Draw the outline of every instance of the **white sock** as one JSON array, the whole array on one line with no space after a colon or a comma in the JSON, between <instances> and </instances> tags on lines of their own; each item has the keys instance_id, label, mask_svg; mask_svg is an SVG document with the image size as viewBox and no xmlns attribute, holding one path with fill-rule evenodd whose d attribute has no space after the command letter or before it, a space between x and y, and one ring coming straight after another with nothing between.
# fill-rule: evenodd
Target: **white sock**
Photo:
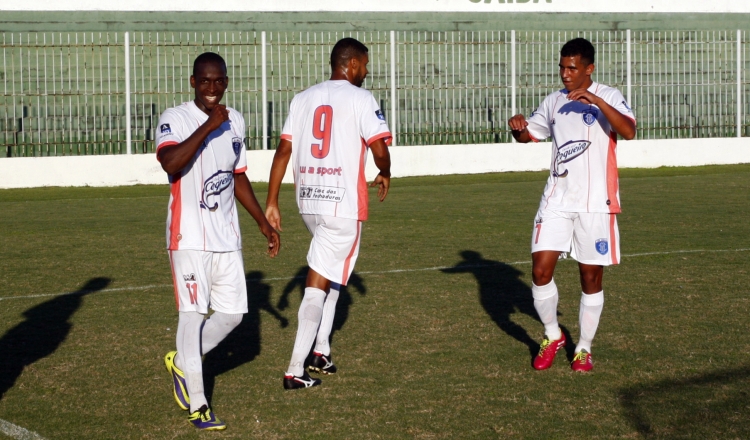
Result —
<instances>
[{"instance_id":1,"label":"white sock","mask_svg":"<svg viewBox=\"0 0 750 440\"><path fill-rule=\"evenodd\" d=\"M579 314L580 339L576 347L575 352L577 353L584 349L591 354L591 345L597 330L600 318L603 308L604 298L603 291L592 294L582 294L580 305Z\"/></svg>"},{"instance_id":2,"label":"white sock","mask_svg":"<svg viewBox=\"0 0 750 440\"><path fill-rule=\"evenodd\" d=\"M242 321L243 314L229 314L218 312L214 312L211 316L204 321L201 336L201 351L203 356L213 349Z\"/></svg>"},{"instance_id":3,"label":"white sock","mask_svg":"<svg viewBox=\"0 0 750 440\"><path fill-rule=\"evenodd\" d=\"M311 287L306 287L304 296L298 314L298 328L292 355L288 370L286 375L302 376L304 372L304 362L308 355L311 347L316 336L321 321L326 294L322 290Z\"/></svg>"},{"instance_id":4,"label":"white sock","mask_svg":"<svg viewBox=\"0 0 750 440\"><path fill-rule=\"evenodd\" d=\"M204 392L200 346L200 340L201 328L203 321L203 315L197 312L179 312L178 333L177 345L177 349L180 359L181 366L178 366L184 373L190 399L190 412L196 411L203 405L208 405Z\"/></svg>"},{"instance_id":5,"label":"white sock","mask_svg":"<svg viewBox=\"0 0 750 440\"><path fill-rule=\"evenodd\" d=\"M561 332L557 318L557 308L559 296L558 291L553 279L546 285L542 286L538 286L532 283L532 293L534 301L534 306L545 329L546 337L551 340L558 340L561 336Z\"/></svg>"},{"instance_id":6,"label":"white sock","mask_svg":"<svg viewBox=\"0 0 750 440\"><path fill-rule=\"evenodd\" d=\"M329 340L333 324L336 306L337 301L339 297L341 285L336 283L331 283L331 286L325 300L320 326L318 330L314 351L321 353L324 355L329 356L331 350Z\"/></svg>"}]
</instances>

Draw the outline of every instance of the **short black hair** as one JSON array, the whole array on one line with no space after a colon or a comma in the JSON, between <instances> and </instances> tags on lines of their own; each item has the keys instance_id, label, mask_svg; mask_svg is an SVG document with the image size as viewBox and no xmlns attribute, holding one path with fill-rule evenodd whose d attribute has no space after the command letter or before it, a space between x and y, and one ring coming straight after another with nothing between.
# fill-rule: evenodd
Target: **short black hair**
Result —
<instances>
[{"instance_id":1,"label":"short black hair","mask_svg":"<svg viewBox=\"0 0 750 440\"><path fill-rule=\"evenodd\" d=\"M330 58L330 64L333 69L338 67L347 65L350 59L355 58L360 58L368 53L368 48L362 43L356 39L347 37L340 40L333 47Z\"/></svg>"},{"instance_id":2,"label":"short black hair","mask_svg":"<svg viewBox=\"0 0 750 440\"><path fill-rule=\"evenodd\" d=\"M565 43L561 49L560 53L561 57L568 57L580 55L581 61L585 64L595 64L595 49L591 42L584 38L575 38Z\"/></svg>"},{"instance_id":3,"label":"short black hair","mask_svg":"<svg viewBox=\"0 0 750 440\"><path fill-rule=\"evenodd\" d=\"M205 64L211 63L215 63L221 65L226 72L226 64L224 59L218 54L211 52L206 52L201 54L194 60L193 67L193 71L192 75L195 76L197 72L198 66Z\"/></svg>"}]
</instances>

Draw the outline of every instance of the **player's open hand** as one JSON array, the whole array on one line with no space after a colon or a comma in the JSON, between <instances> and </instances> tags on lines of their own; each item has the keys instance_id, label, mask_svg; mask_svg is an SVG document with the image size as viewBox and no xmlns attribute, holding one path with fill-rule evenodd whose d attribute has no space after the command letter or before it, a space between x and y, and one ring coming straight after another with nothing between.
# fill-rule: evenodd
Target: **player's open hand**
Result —
<instances>
[{"instance_id":1,"label":"player's open hand","mask_svg":"<svg viewBox=\"0 0 750 440\"><path fill-rule=\"evenodd\" d=\"M212 108L208 119L205 123L212 131L218 129L224 122L229 121L229 113L225 105L219 104Z\"/></svg>"},{"instance_id":2,"label":"player's open hand","mask_svg":"<svg viewBox=\"0 0 750 440\"><path fill-rule=\"evenodd\" d=\"M520 132L526 130L528 123L525 118L524 114L518 114L508 119L508 125L511 130Z\"/></svg>"},{"instance_id":3,"label":"player's open hand","mask_svg":"<svg viewBox=\"0 0 750 440\"><path fill-rule=\"evenodd\" d=\"M378 197L380 202L384 201L388 193L390 185L390 176L386 177L381 174L378 174L375 179L370 185L370 187L378 187Z\"/></svg>"},{"instance_id":4,"label":"player's open hand","mask_svg":"<svg viewBox=\"0 0 750 440\"><path fill-rule=\"evenodd\" d=\"M266 218L270 224L274 229L278 231L282 231L281 224L281 218L280 211L278 206L267 206L265 213Z\"/></svg>"}]
</instances>

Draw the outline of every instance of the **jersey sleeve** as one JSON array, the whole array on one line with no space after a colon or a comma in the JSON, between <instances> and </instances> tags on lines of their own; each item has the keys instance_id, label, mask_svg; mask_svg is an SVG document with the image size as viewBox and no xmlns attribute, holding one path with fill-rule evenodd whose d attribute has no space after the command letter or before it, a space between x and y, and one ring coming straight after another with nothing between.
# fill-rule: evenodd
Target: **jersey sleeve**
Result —
<instances>
[{"instance_id":1,"label":"jersey sleeve","mask_svg":"<svg viewBox=\"0 0 750 440\"><path fill-rule=\"evenodd\" d=\"M534 142L538 142L551 136L550 124L551 116L549 113L549 106L550 100L548 96L530 116L527 120L529 133Z\"/></svg>"},{"instance_id":2,"label":"jersey sleeve","mask_svg":"<svg viewBox=\"0 0 750 440\"><path fill-rule=\"evenodd\" d=\"M235 117L232 123L236 125L236 133L240 143L239 150L235 161L234 172L236 174L244 173L247 169L247 160L245 138L245 126L244 119L241 114L235 111Z\"/></svg>"},{"instance_id":3,"label":"jersey sleeve","mask_svg":"<svg viewBox=\"0 0 750 440\"><path fill-rule=\"evenodd\" d=\"M295 105L294 99L290 104L289 112L286 119L284 124L282 130L280 137L283 140L292 141L293 119L293 112L294 114L293 108Z\"/></svg>"},{"instance_id":4,"label":"jersey sleeve","mask_svg":"<svg viewBox=\"0 0 750 440\"><path fill-rule=\"evenodd\" d=\"M182 120L178 114L171 109L167 109L160 117L156 130L156 137L157 153L160 148L181 143L185 140Z\"/></svg>"},{"instance_id":5,"label":"jersey sleeve","mask_svg":"<svg viewBox=\"0 0 750 440\"><path fill-rule=\"evenodd\" d=\"M632 110L619 90L611 88L611 92L606 99L607 103L618 111L625 116L631 119L635 122L636 120L635 116Z\"/></svg>"},{"instance_id":6,"label":"jersey sleeve","mask_svg":"<svg viewBox=\"0 0 750 440\"><path fill-rule=\"evenodd\" d=\"M360 135L368 146L379 139L383 139L388 146L392 140L392 135L388 127L383 113L372 94L368 91L366 97L363 107L361 109L360 119L359 123L361 132Z\"/></svg>"}]
</instances>

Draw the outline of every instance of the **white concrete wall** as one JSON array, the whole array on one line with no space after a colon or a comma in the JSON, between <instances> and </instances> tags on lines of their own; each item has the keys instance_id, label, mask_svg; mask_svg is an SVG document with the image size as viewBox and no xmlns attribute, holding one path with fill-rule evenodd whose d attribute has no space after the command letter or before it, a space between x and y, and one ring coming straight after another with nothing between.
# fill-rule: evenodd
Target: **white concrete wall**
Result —
<instances>
[{"instance_id":1,"label":"white concrete wall","mask_svg":"<svg viewBox=\"0 0 750 440\"><path fill-rule=\"evenodd\" d=\"M0 158L0 188L17 188L51 186L114 186L144 184L167 184L167 178L153 154L142 155L88 156L23 158ZM533 144L498 144L391 147L393 177L541 170L549 167L551 152L549 143ZM618 163L621 168L650 168L662 166L692 166L714 164L750 163L750 138L711 138L706 139L622 141L618 145ZM267 182L274 151L248 151L248 176L253 181ZM378 172L370 157L365 171L370 181ZM292 182L290 165L284 180L287 184Z\"/></svg>"}]
</instances>

